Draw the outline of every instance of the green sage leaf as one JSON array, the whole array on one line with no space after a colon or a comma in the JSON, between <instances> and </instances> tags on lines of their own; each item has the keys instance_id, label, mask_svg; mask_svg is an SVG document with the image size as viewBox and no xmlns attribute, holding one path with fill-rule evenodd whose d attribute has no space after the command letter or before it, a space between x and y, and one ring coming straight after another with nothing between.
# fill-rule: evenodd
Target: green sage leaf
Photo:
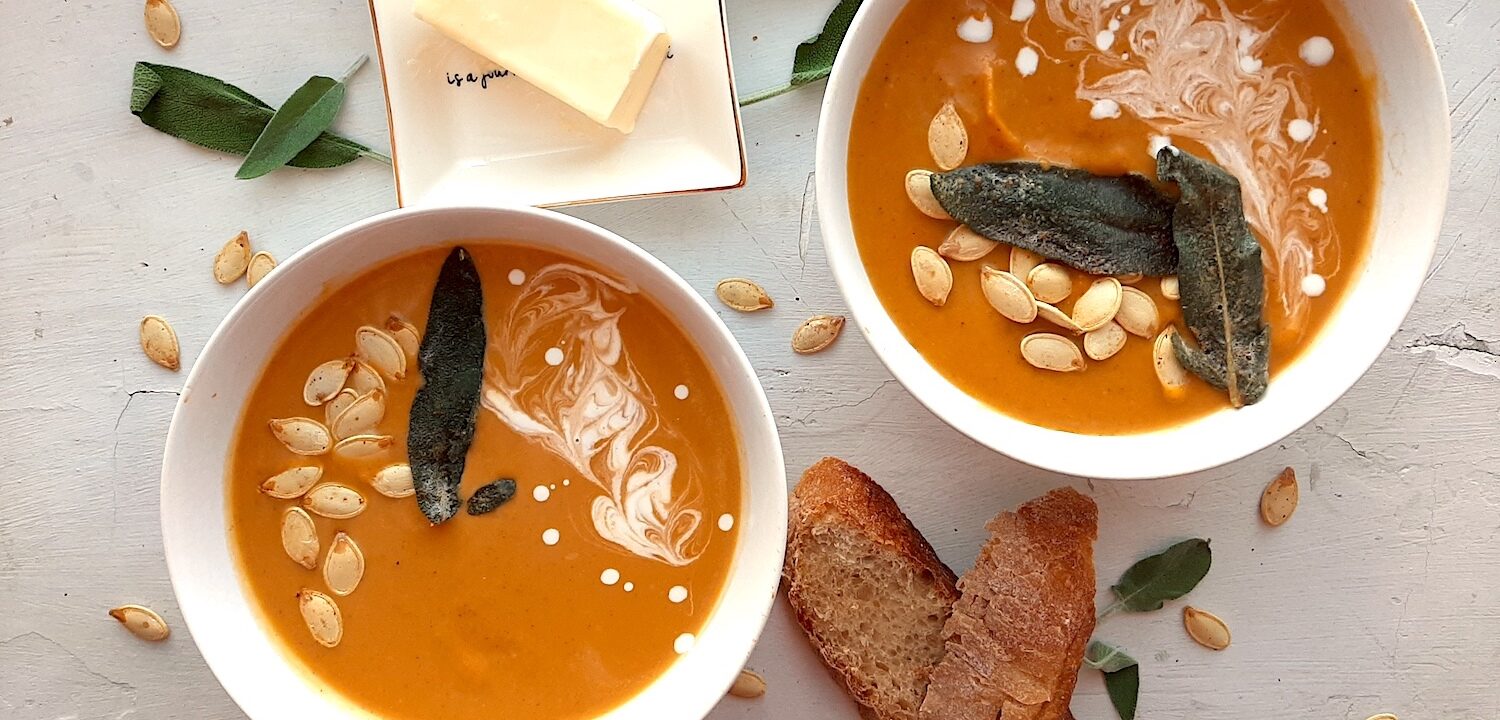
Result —
<instances>
[{"instance_id":1,"label":"green sage leaf","mask_svg":"<svg viewBox=\"0 0 1500 720\"><path fill-rule=\"evenodd\" d=\"M745 106L786 93L803 85L828 77L831 73L836 57L862 1L858 0L840 0L828 17L821 32L817 35L800 44L795 51L791 78L787 84L759 92L742 98L739 105Z\"/></svg>"},{"instance_id":2,"label":"green sage leaf","mask_svg":"<svg viewBox=\"0 0 1500 720\"><path fill-rule=\"evenodd\" d=\"M1118 648L1098 640L1091 640L1085 651L1084 662L1088 667L1108 673L1118 671L1130 666L1138 664L1135 660Z\"/></svg>"},{"instance_id":3,"label":"green sage leaf","mask_svg":"<svg viewBox=\"0 0 1500 720\"><path fill-rule=\"evenodd\" d=\"M1107 692L1114 707L1122 720L1134 720L1138 702L1140 680L1139 675L1139 665L1132 664L1118 671L1104 673L1103 677Z\"/></svg>"},{"instance_id":4,"label":"green sage leaf","mask_svg":"<svg viewBox=\"0 0 1500 720\"><path fill-rule=\"evenodd\" d=\"M1180 257L1179 280L1183 318L1198 342L1195 348L1178 335L1173 338L1174 349L1183 366L1215 387L1226 391L1234 408L1254 404L1264 396L1269 378L1270 330L1263 320L1264 280L1261 249L1245 220L1239 181L1220 167L1169 146L1158 154L1158 176L1164 181L1176 181L1181 191L1173 216L1173 236Z\"/></svg>"},{"instance_id":5,"label":"green sage leaf","mask_svg":"<svg viewBox=\"0 0 1500 720\"><path fill-rule=\"evenodd\" d=\"M275 113L270 106L241 89L217 79L177 67L139 62L134 67L129 110L148 126L183 140L218 151L241 155L247 155ZM324 131L286 163L292 166L306 168L328 168L344 165L362 156L384 157L363 145Z\"/></svg>"},{"instance_id":6,"label":"green sage leaf","mask_svg":"<svg viewBox=\"0 0 1500 720\"><path fill-rule=\"evenodd\" d=\"M1161 553L1146 558L1136 563L1123 574L1119 582L1111 588L1118 599L1114 606L1137 612L1158 610L1167 602L1181 597L1191 591L1209 571L1212 559L1209 540L1191 539L1176 544Z\"/></svg>"}]
</instances>

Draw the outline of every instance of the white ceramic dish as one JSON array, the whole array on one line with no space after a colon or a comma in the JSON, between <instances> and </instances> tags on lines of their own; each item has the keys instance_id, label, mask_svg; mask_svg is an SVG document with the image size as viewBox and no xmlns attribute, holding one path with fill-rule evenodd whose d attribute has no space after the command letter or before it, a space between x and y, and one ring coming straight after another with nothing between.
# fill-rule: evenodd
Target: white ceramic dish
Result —
<instances>
[{"instance_id":1,"label":"white ceramic dish","mask_svg":"<svg viewBox=\"0 0 1500 720\"><path fill-rule=\"evenodd\" d=\"M753 369L723 323L695 291L657 259L617 235L571 217L533 209L451 208L393 211L354 224L320 239L282 264L239 303L212 336L189 375L173 418L163 461L161 519L166 561L183 616L205 660L229 694L250 717L262 720L365 718L369 716L296 667L263 625L258 611L249 604L227 533L224 470L243 404L270 353L290 326L324 291L383 261L423 247L502 238L582 256L633 282L662 305L696 339L722 385L740 432L747 495L739 514L740 535L728 582L694 647L638 696L602 717L611 720L701 718L719 701L744 664L766 620L779 583L787 519L785 471L774 419Z\"/></svg>"},{"instance_id":2,"label":"white ceramic dish","mask_svg":"<svg viewBox=\"0 0 1500 720\"><path fill-rule=\"evenodd\" d=\"M662 19L671 39L671 50L632 134L626 135L600 125L515 76L485 77L499 68L412 15L412 0L369 0L387 99L398 200L402 207L464 204L558 206L743 186L747 172L722 4L713 0L638 0Z\"/></svg>"},{"instance_id":3,"label":"white ceramic dish","mask_svg":"<svg viewBox=\"0 0 1500 720\"><path fill-rule=\"evenodd\" d=\"M1264 400L1246 409L1221 411L1177 427L1145 434L1107 437L1072 434L1029 425L1005 415L966 394L935 371L907 341L885 311L865 273L853 235L848 205L846 166L851 117L861 83L882 39L907 0L865 0L843 45L827 87L819 126L816 167L819 218L830 264L857 326L898 381L940 418L982 444L1031 465L1073 475L1098 478L1141 479L1187 474L1236 460L1277 442L1327 409L1365 373L1394 335L1418 294L1433 255L1446 200L1450 160L1448 106L1436 55L1419 13L1409 0L1345 0L1359 10L1346 13L1352 34L1363 40L1367 75L1377 79L1383 156L1375 232L1368 258L1340 307L1300 359L1276 375Z\"/></svg>"}]
</instances>

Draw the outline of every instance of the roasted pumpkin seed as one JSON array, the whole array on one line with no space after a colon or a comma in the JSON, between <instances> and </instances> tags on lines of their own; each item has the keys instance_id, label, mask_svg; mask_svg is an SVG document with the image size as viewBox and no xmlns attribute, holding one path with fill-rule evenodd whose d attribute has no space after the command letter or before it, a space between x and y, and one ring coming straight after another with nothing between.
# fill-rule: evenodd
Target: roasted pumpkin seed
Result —
<instances>
[{"instance_id":1,"label":"roasted pumpkin seed","mask_svg":"<svg viewBox=\"0 0 1500 720\"><path fill-rule=\"evenodd\" d=\"M803 322L794 332L792 339L792 349L799 354L810 354L819 352L830 346L840 334L846 321L845 317L836 315L816 315Z\"/></svg>"},{"instance_id":2,"label":"roasted pumpkin seed","mask_svg":"<svg viewBox=\"0 0 1500 720\"><path fill-rule=\"evenodd\" d=\"M1379 713L1381 714L1373 715L1365 720L1399 720L1395 714L1389 713Z\"/></svg>"},{"instance_id":3,"label":"roasted pumpkin seed","mask_svg":"<svg viewBox=\"0 0 1500 720\"><path fill-rule=\"evenodd\" d=\"M1180 363L1174 347L1173 339L1177 334L1176 328L1169 326L1158 335L1153 346L1153 361L1158 380L1171 397L1180 394L1188 382L1187 372Z\"/></svg>"},{"instance_id":4,"label":"roasted pumpkin seed","mask_svg":"<svg viewBox=\"0 0 1500 720\"><path fill-rule=\"evenodd\" d=\"M1186 630L1190 637L1199 644L1213 650L1223 650L1231 645L1231 634L1225 622L1211 613L1189 606L1184 606L1183 619Z\"/></svg>"},{"instance_id":5,"label":"roasted pumpkin seed","mask_svg":"<svg viewBox=\"0 0 1500 720\"><path fill-rule=\"evenodd\" d=\"M271 497L279 499L289 499L301 497L321 478L323 471L320 466L302 466L287 469L265 480L260 486L260 491Z\"/></svg>"},{"instance_id":6,"label":"roasted pumpkin seed","mask_svg":"<svg viewBox=\"0 0 1500 720\"><path fill-rule=\"evenodd\" d=\"M1000 243L981 236L965 226L961 225L951 231L937 249L938 253L944 257L954 261L965 262L978 260L988 255L998 247Z\"/></svg>"},{"instance_id":7,"label":"roasted pumpkin seed","mask_svg":"<svg viewBox=\"0 0 1500 720\"><path fill-rule=\"evenodd\" d=\"M1105 277L1097 280L1081 295L1074 305L1072 315L1073 320L1085 333L1094 330L1114 319L1120 308L1123 296L1122 287L1119 281L1112 277Z\"/></svg>"},{"instance_id":8,"label":"roasted pumpkin seed","mask_svg":"<svg viewBox=\"0 0 1500 720\"><path fill-rule=\"evenodd\" d=\"M339 360L331 360L318 365L310 373L303 387L303 398L305 403L312 406L322 405L340 392L354 367L353 357Z\"/></svg>"},{"instance_id":9,"label":"roasted pumpkin seed","mask_svg":"<svg viewBox=\"0 0 1500 720\"><path fill-rule=\"evenodd\" d=\"M1128 285L1132 285L1141 281L1144 277L1143 273L1135 272L1115 275L1114 277L1123 284Z\"/></svg>"},{"instance_id":10,"label":"roasted pumpkin seed","mask_svg":"<svg viewBox=\"0 0 1500 720\"><path fill-rule=\"evenodd\" d=\"M933 219L950 220L951 218L938 202L933 194L931 186L932 171L916 169L908 172L905 178L905 186L908 197L914 206L923 214Z\"/></svg>"},{"instance_id":11,"label":"roasted pumpkin seed","mask_svg":"<svg viewBox=\"0 0 1500 720\"><path fill-rule=\"evenodd\" d=\"M1031 365L1040 369L1058 372L1070 372L1081 371L1086 367L1082 354L1072 341L1062 336L1050 333L1034 333L1023 338L1020 345L1023 358Z\"/></svg>"},{"instance_id":12,"label":"roasted pumpkin seed","mask_svg":"<svg viewBox=\"0 0 1500 720\"><path fill-rule=\"evenodd\" d=\"M742 278L727 278L719 282L716 286L716 295L725 305L739 312L752 312L773 307L774 301L762 287L753 281Z\"/></svg>"},{"instance_id":13,"label":"roasted pumpkin seed","mask_svg":"<svg viewBox=\"0 0 1500 720\"><path fill-rule=\"evenodd\" d=\"M351 388L344 388L324 405L326 425L332 426L335 419L355 401L361 396Z\"/></svg>"},{"instance_id":14,"label":"roasted pumpkin seed","mask_svg":"<svg viewBox=\"0 0 1500 720\"><path fill-rule=\"evenodd\" d=\"M334 447L334 454L345 459L359 459L373 456L384 452L394 445L394 439L388 435L363 434L351 436L341 439Z\"/></svg>"},{"instance_id":15,"label":"roasted pumpkin seed","mask_svg":"<svg viewBox=\"0 0 1500 720\"><path fill-rule=\"evenodd\" d=\"M1048 303L1036 301L1037 316L1050 322L1075 334L1081 334L1085 332L1073 319L1056 307Z\"/></svg>"},{"instance_id":16,"label":"roasted pumpkin seed","mask_svg":"<svg viewBox=\"0 0 1500 720\"><path fill-rule=\"evenodd\" d=\"M370 434L383 419L386 411L385 393L378 389L361 396L348 406L333 422L330 428L335 438L341 440L364 434Z\"/></svg>"},{"instance_id":17,"label":"roasted pumpkin seed","mask_svg":"<svg viewBox=\"0 0 1500 720\"><path fill-rule=\"evenodd\" d=\"M951 269L945 260L932 248L925 246L917 246L911 253L910 264L919 293L929 302L935 306L941 307L945 304L953 286L953 278Z\"/></svg>"},{"instance_id":18,"label":"roasted pumpkin seed","mask_svg":"<svg viewBox=\"0 0 1500 720\"><path fill-rule=\"evenodd\" d=\"M179 15L171 3L167 0L146 0L144 12L145 24L149 35L161 48L170 49L178 44L181 34L181 24Z\"/></svg>"},{"instance_id":19,"label":"roasted pumpkin seed","mask_svg":"<svg viewBox=\"0 0 1500 720\"><path fill-rule=\"evenodd\" d=\"M1114 320L1126 331L1143 338L1154 338L1159 328L1160 319L1155 301L1146 293L1136 288L1127 286L1122 288L1121 303Z\"/></svg>"},{"instance_id":20,"label":"roasted pumpkin seed","mask_svg":"<svg viewBox=\"0 0 1500 720\"><path fill-rule=\"evenodd\" d=\"M1285 523L1293 514L1298 506L1300 492L1295 473L1292 467L1286 467L1265 488L1260 503L1261 518L1269 525L1276 527Z\"/></svg>"},{"instance_id":21,"label":"roasted pumpkin seed","mask_svg":"<svg viewBox=\"0 0 1500 720\"><path fill-rule=\"evenodd\" d=\"M1171 300L1180 300L1180 289L1178 276L1171 276L1163 277L1160 282L1161 292L1164 298Z\"/></svg>"},{"instance_id":22,"label":"roasted pumpkin seed","mask_svg":"<svg viewBox=\"0 0 1500 720\"><path fill-rule=\"evenodd\" d=\"M167 639L170 634L170 628L162 617L148 608L138 605L124 605L109 610L108 614L115 619L136 637L146 641L157 642Z\"/></svg>"},{"instance_id":23,"label":"roasted pumpkin seed","mask_svg":"<svg viewBox=\"0 0 1500 720\"><path fill-rule=\"evenodd\" d=\"M1126 331L1116 322L1112 321L1084 335L1084 349L1089 358L1099 361L1106 360L1118 353L1124 346L1128 338Z\"/></svg>"},{"instance_id":24,"label":"roasted pumpkin seed","mask_svg":"<svg viewBox=\"0 0 1500 720\"><path fill-rule=\"evenodd\" d=\"M276 267L277 262L270 253L262 251L256 253L250 258L246 273L247 286L252 288L268 275Z\"/></svg>"},{"instance_id":25,"label":"roasted pumpkin seed","mask_svg":"<svg viewBox=\"0 0 1500 720\"><path fill-rule=\"evenodd\" d=\"M1037 307L1036 300L1027 284L1010 273L987 266L981 270L981 290L988 303L1003 316L1012 321L1023 324L1033 322L1037 316Z\"/></svg>"},{"instance_id":26,"label":"roasted pumpkin seed","mask_svg":"<svg viewBox=\"0 0 1500 720\"><path fill-rule=\"evenodd\" d=\"M371 481L372 486L379 494L392 498L400 498L409 497L415 493L410 466L404 463L390 465L378 471Z\"/></svg>"},{"instance_id":27,"label":"roasted pumpkin seed","mask_svg":"<svg viewBox=\"0 0 1500 720\"><path fill-rule=\"evenodd\" d=\"M332 445L332 439L327 427L315 420L304 417L283 418L269 421L270 432L291 452L301 455L320 455L328 452Z\"/></svg>"},{"instance_id":28,"label":"roasted pumpkin seed","mask_svg":"<svg viewBox=\"0 0 1500 720\"><path fill-rule=\"evenodd\" d=\"M339 532L334 536L324 560L322 571L326 586L336 595L347 596L357 588L365 571L365 559L358 545L345 532Z\"/></svg>"},{"instance_id":29,"label":"roasted pumpkin seed","mask_svg":"<svg viewBox=\"0 0 1500 720\"><path fill-rule=\"evenodd\" d=\"M221 284L229 284L234 282L247 272L251 255L247 231L242 231L223 245L216 255L213 262L213 273L215 280Z\"/></svg>"},{"instance_id":30,"label":"roasted pumpkin seed","mask_svg":"<svg viewBox=\"0 0 1500 720\"><path fill-rule=\"evenodd\" d=\"M944 104L930 122L928 132L928 145L932 158L939 168L946 171L954 169L962 165L966 157L969 145L969 139L964 122L951 101Z\"/></svg>"},{"instance_id":31,"label":"roasted pumpkin seed","mask_svg":"<svg viewBox=\"0 0 1500 720\"><path fill-rule=\"evenodd\" d=\"M314 569L317 565L320 547L315 524L311 516L299 506L286 509L283 514L280 531L281 542L286 555L296 563L309 570Z\"/></svg>"},{"instance_id":32,"label":"roasted pumpkin seed","mask_svg":"<svg viewBox=\"0 0 1500 720\"><path fill-rule=\"evenodd\" d=\"M377 327L366 325L356 329L355 340L356 356L361 362L377 371L382 375L393 380L401 380L405 378L407 367L407 356L399 343L388 333Z\"/></svg>"},{"instance_id":33,"label":"roasted pumpkin seed","mask_svg":"<svg viewBox=\"0 0 1500 720\"><path fill-rule=\"evenodd\" d=\"M1020 247L1011 247L1009 268L1012 275L1024 279L1028 277L1033 269L1046 261L1041 255Z\"/></svg>"},{"instance_id":34,"label":"roasted pumpkin seed","mask_svg":"<svg viewBox=\"0 0 1500 720\"><path fill-rule=\"evenodd\" d=\"M326 594L313 590L304 588L297 595L300 611L305 623L315 640L325 647L336 647L341 641L343 629L341 614L336 602Z\"/></svg>"},{"instance_id":35,"label":"roasted pumpkin seed","mask_svg":"<svg viewBox=\"0 0 1500 720\"><path fill-rule=\"evenodd\" d=\"M166 320L158 316L152 315L142 318L139 329L139 339L144 353L151 361L168 370L176 371L180 369L180 347L174 330Z\"/></svg>"},{"instance_id":36,"label":"roasted pumpkin seed","mask_svg":"<svg viewBox=\"0 0 1500 720\"><path fill-rule=\"evenodd\" d=\"M377 390L384 392L386 388L385 381L377 371L365 363L357 361L351 371L347 381L347 387L352 390L358 397Z\"/></svg>"},{"instance_id":37,"label":"roasted pumpkin seed","mask_svg":"<svg viewBox=\"0 0 1500 720\"><path fill-rule=\"evenodd\" d=\"M303 497L303 505L314 514L333 519L346 519L354 517L362 513L366 506L366 499L356 490L340 483L330 482L316 486Z\"/></svg>"},{"instance_id":38,"label":"roasted pumpkin seed","mask_svg":"<svg viewBox=\"0 0 1500 720\"><path fill-rule=\"evenodd\" d=\"M1037 299L1053 305L1064 300L1072 293L1073 287L1072 277L1065 267L1056 263L1045 262L1034 267L1024 279Z\"/></svg>"},{"instance_id":39,"label":"roasted pumpkin seed","mask_svg":"<svg viewBox=\"0 0 1500 720\"><path fill-rule=\"evenodd\" d=\"M393 314L388 317L385 324L386 331L394 338L411 361L416 359L420 348L420 335L414 325Z\"/></svg>"},{"instance_id":40,"label":"roasted pumpkin seed","mask_svg":"<svg viewBox=\"0 0 1500 720\"><path fill-rule=\"evenodd\" d=\"M750 670L746 669L741 671L729 690L729 695L741 698L751 699L763 696L766 690L766 682L761 676Z\"/></svg>"}]
</instances>

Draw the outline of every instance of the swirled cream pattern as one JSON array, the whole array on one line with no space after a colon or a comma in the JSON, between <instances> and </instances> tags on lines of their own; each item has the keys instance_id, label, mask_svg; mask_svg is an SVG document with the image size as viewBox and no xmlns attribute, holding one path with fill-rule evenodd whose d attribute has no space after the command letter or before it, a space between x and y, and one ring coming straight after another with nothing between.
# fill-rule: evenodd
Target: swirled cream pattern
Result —
<instances>
[{"instance_id":1,"label":"swirled cream pattern","mask_svg":"<svg viewBox=\"0 0 1500 720\"><path fill-rule=\"evenodd\" d=\"M1315 181L1332 173L1318 149L1318 115L1309 108L1304 85L1293 66L1265 64L1258 58L1274 22L1236 14L1219 2L1214 8L1199 0L1138 0L1132 13L1121 0L1045 0L1050 20L1069 34L1066 50L1086 56L1079 66L1078 98L1089 102L1114 101L1160 133L1201 142L1221 165L1241 180L1246 216L1267 249L1264 259L1268 275L1278 280L1281 307L1291 326L1300 326L1306 318L1308 300L1300 281L1321 265L1323 276L1336 272L1339 255L1337 236L1323 212L1307 199ZM1283 129L1295 118L1312 123L1313 140L1294 143ZM1124 38L1103 50L1101 39Z\"/></svg>"},{"instance_id":2,"label":"swirled cream pattern","mask_svg":"<svg viewBox=\"0 0 1500 720\"><path fill-rule=\"evenodd\" d=\"M528 279L491 341L482 403L511 429L562 458L602 492L592 503L592 522L600 537L635 555L677 566L689 564L702 552L700 496L690 469L681 466L676 454L655 442L670 443L670 433L659 426L655 397L632 364L618 325L624 310L618 298L637 292L634 287L577 266L559 263L542 269ZM557 348L564 354L560 364L538 362L549 350Z\"/></svg>"}]
</instances>

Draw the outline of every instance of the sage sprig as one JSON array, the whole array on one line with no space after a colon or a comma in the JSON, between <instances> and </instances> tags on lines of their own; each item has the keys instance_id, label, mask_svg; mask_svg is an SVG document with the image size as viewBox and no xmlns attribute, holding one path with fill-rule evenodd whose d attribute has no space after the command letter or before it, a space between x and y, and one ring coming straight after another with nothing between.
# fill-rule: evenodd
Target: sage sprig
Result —
<instances>
[{"instance_id":1,"label":"sage sprig","mask_svg":"<svg viewBox=\"0 0 1500 720\"><path fill-rule=\"evenodd\" d=\"M252 146L235 176L241 179L251 179L265 175L286 164L330 127L343 103L347 80L365 64L367 56L362 55L338 80L320 75L309 79L290 96L274 114Z\"/></svg>"},{"instance_id":2,"label":"sage sprig","mask_svg":"<svg viewBox=\"0 0 1500 720\"><path fill-rule=\"evenodd\" d=\"M1102 671L1107 692L1114 706L1122 720L1134 720L1138 702L1139 688L1139 667L1137 661L1116 647L1094 639L1087 647L1084 660L1086 666Z\"/></svg>"},{"instance_id":3,"label":"sage sprig","mask_svg":"<svg viewBox=\"0 0 1500 720\"><path fill-rule=\"evenodd\" d=\"M129 110L145 124L159 131L201 146L227 153L247 155L272 118L275 112L270 106L242 89L217 79L181 68L138 61L134 69ZM388 157L354 141L323 131L308 145L287 162L290 166L305 168L329 168L344 165L364 156L390 163Z\"/></svg>"},{"instance_id":4,"label":"sage sprig","mask_svg":"<svg viewBox=\"0 0 1500 720\"><path fill-rule=\"evenodd\" d=\"M752 94L741 99L740 106L747 106L786 93L803 85L828 77L841 46L862 0L840 0L826 21L821 33L797 46L794 58L792 75L788 83Z\"/></svg>"}]
</instances>

